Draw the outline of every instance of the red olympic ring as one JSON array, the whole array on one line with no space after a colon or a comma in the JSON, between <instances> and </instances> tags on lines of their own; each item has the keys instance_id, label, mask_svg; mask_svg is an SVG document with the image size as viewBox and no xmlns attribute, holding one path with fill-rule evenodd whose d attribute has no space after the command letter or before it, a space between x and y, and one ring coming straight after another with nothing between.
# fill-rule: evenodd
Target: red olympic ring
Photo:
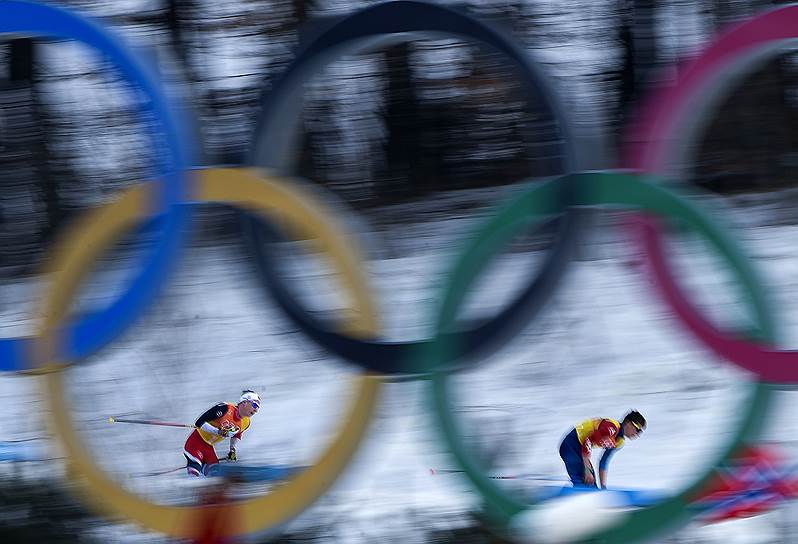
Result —
<instances>
[{"instance_id":1,"label":"red olympic ring","mask_svg":"<svg viewBox=\"0 0 798 544\"><path fill-rule=\"evenodd\" d=\"M759 61L778 53L785 40L798 38L798 6L790 6L772 10L736 26L724 33L706 50L688 65L674 86L662 89L645 102L640 121L630 132L624 152L624 167L649 173L666 171L675 154L676 132L688 137L680 141L690 141L689 133L696 133L704 114L715 104L722 91L729 88L730 81L749 73ZM798 352L776 348L740 338L720 330L698 310L675 280L663 250L662 232L636 221L633 228L642 242L648 264L662 296L689 331L720 357L754 373L764 381L785 384L798 384Z\"/></svg>"}]
</instances>

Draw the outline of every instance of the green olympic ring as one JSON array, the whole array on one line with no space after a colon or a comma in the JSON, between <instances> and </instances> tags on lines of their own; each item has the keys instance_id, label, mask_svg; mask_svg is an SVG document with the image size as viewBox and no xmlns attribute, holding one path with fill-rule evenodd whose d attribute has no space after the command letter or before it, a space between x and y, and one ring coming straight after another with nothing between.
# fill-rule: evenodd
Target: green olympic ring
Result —
<instances>
[{"instance_id":1,"label":"green olympic ring","mask_svg":"<svg viewBox=\"0 0 798 544\"><path fill-rule=\"evenodd\" d=\"M436 325L434 339L424 354L426 367L435 369L456 347L451 344L451 331L456 322L455 318L469 287L478 275L478 271L517 233L531 224L563 212L555 193L565 185L572 192L575 206L621 206L679 220L705 237L719 253L730 261L740 283L749 292L760 337L773 341L774 329L761 287L750 271L742 266L746 262L736 245L710 220L709 216L674 190L655 183L655 178L623 173L596 172L568 175L532 187L500 209L478 232L458 258L443 293L441 305L433 321ZM615 523L583 538L585 542L599 542L603 544L625 544L640 540L688 521L692 514L688 507L715 474L756 432L764 420L772 391L771 387L761 381L748 385L746 408L739 418L731 438L719 454L712 458L704 471L695 480L673 496L651 506L622 514ZM452 407L448 383L451 373L435 370L430 379L430 395L439 426L455 460L484 499L488 516L502 530L510 531L521 513L533 512L541 503L522 501L489 478L467 446Z\"/></svg>"}]
</instances>

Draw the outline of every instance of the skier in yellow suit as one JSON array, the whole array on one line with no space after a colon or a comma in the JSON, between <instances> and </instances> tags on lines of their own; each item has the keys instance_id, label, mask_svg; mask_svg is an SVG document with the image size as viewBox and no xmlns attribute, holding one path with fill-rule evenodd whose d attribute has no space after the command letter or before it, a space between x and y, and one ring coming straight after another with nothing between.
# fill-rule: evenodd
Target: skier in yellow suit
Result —
<instances>
[{"instance_id":1,"label":"skier in yellow suit","mask_svg":"<svg viewBox=\"0 0 798 544\"><path fill-rule=\"evenodd\" d=\"M236 445L241 440L243 432L250 427L250 419L259 409L261 401L258 393L250 390L244 390L237 404L227 403L220 403L214 406L201 415L195 422L195 427L185 444L183 453L187 461L187 473L194 476L203 476L208 474L209 468L219 462L214 446L226 438L230 438L230 446L227 459L233 461L237 460Z\"/></svg>"},{"instance_id":2,"label":"skier in yellow suit","mask_svg":"<svg viewBox=\"0 0 798 544\"><path fill-rule=\"evenodd\" d=\"M634 440L641 434L646 427L646 421L640 412L633 410L626 415L620 423L616 420L605 418L594 418L586 420L576 425L566 436L560 444L560 454L572 483L576 487L597 487L596 478L591 459L591 451L594 446L600 447L605 450L600 460L599 467L599 484L602 489L606 488L608 462L613 454L624 445L626 439Z\"/></svg>"}]
</instances>

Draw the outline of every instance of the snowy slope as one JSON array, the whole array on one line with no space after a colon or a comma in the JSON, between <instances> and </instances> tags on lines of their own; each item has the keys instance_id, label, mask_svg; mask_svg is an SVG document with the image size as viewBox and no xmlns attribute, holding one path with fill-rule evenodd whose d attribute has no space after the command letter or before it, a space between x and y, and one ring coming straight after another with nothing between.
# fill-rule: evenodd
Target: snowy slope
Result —
<instances>
[{"instance_id":1,"label":"snowy slope","mask_svg":"<svg viewBox=\"0 0 798 544\"><path fill-rule=\"evenodd\" d=\"M454 377L458 407L475 442L498 454L495 471L507 474L532 472L565 477L557 453L558 440L575 421L596 415L619 417L632 406L642 411L650 421L646 434L615 457L610 470L610 485L676 491L701 469L707 456L719 450L736 415L745 373L715 360L684 334L649 288L635 257L608 214L587 241L555 299L540 318L483 365ZM234 243L212 248L198 243L188 251L156 307L121 339L67 374L78 429L102 467L131 490L163 503L186 503L194 499L198 488L179 473L157 477L139 477L138 473L179 466L185 431L178 429L107 424L108 415L142 416L189 422L212 403L235 399L240 388L253 387L263 391L264 406L239 449L239 458L246 463L308 463L319 452L343 411L352 369L333 360L294 329L260 291L244 255ZM331 527L331 541L352 542L399 539L421 543L431 528L466 524L465 512L479 501L456 475L429 476L429 468L452 468L423 401L423 383L388 383L368 441L346 479L288 529L320 524ZM389 339L418 338L428 330L432 304L457 245L480 220L478 212L454 212L463 194L437 200L439 206L414 223L385 223L370 237L376 256L367 263ZM798 323L791 299L796 293L795 225L772 225L772 204L748 203L725 212L767 280L785 330L785 347L798 347ZM700 246L686 239L674 243L691 290L723 320L735 320L742 314L724 276L707 272L718 267ZM517 285L524 269L539 258L535 251L506 253L488 272L467 308L471 316L494 310ZM751 520L724 528L687 528L681 534L691 542L781 542L786 521L776 521ZM301 292L312 295L309 305L319 309L333 309L341 300L324 264L317 259L297 258L285 262ZM35 284L17 282L3 286L0 313L4 337L29 332ZM0 376L0 400L20 419L43 408L35 377ZM126 272L125 259L111 259L85 288L80 306L89 307L110 296ZM795 394L785 391L766 438L790 443L798 429L794 418ZM157 537L136 535L133 527L98 529L105 539L133 542ZM7 428L4 440L43 436L43 428ZM54 468L48 463L26 467L32 475ZM41 448L51 457L58 454L50 445ZM402 215L401 210L385 210L385 216ZM747 541L745 526L768 527L751 530Z\"/></svg>"}]
</instances>

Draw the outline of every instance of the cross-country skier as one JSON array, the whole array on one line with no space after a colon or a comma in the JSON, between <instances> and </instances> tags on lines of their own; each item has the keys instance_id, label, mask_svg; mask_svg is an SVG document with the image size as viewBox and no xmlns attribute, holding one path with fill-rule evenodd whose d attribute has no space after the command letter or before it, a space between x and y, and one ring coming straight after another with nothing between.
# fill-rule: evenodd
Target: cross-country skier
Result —
<instances>
[{"instance_id":1,"label":"cross-country skier","mask_svg":"<svg viewBox=\"0 0 798 544\"><path fill-rule=\"evenodd\" d=\"M596 481L594 469L591 460L591 451L594 446L605 448L599 464L599 482L602 489L606 488L608 463L613 454L622 447L626 439L634 440L641 434L646 427L646 420L639 412L633 410L624 417L621 423L613 419L601 418L588 419L576 425L561 442L559 452L574 487L596 487Z\"/></svg>"},{"instance_id":2,"label":"cross-country skier","mask_svg":"<svg viewBox=\"0 0 798 544\"><path fill-rule=\"evenodd\" d=\"M195 428L186 441L183 452L187 462L187 473L194 476L207 475L209 468L219 462L214 446L226 438L230 438L230 447L226 458L231 461L236 461L236 446L242 437L242 433L250 427L250 419L259 409L261 402L259 394L251 390L244 390L237 404L227 403L220 403L214 406L201 415L195 422Z\"/></svg>"}]
</instances>

